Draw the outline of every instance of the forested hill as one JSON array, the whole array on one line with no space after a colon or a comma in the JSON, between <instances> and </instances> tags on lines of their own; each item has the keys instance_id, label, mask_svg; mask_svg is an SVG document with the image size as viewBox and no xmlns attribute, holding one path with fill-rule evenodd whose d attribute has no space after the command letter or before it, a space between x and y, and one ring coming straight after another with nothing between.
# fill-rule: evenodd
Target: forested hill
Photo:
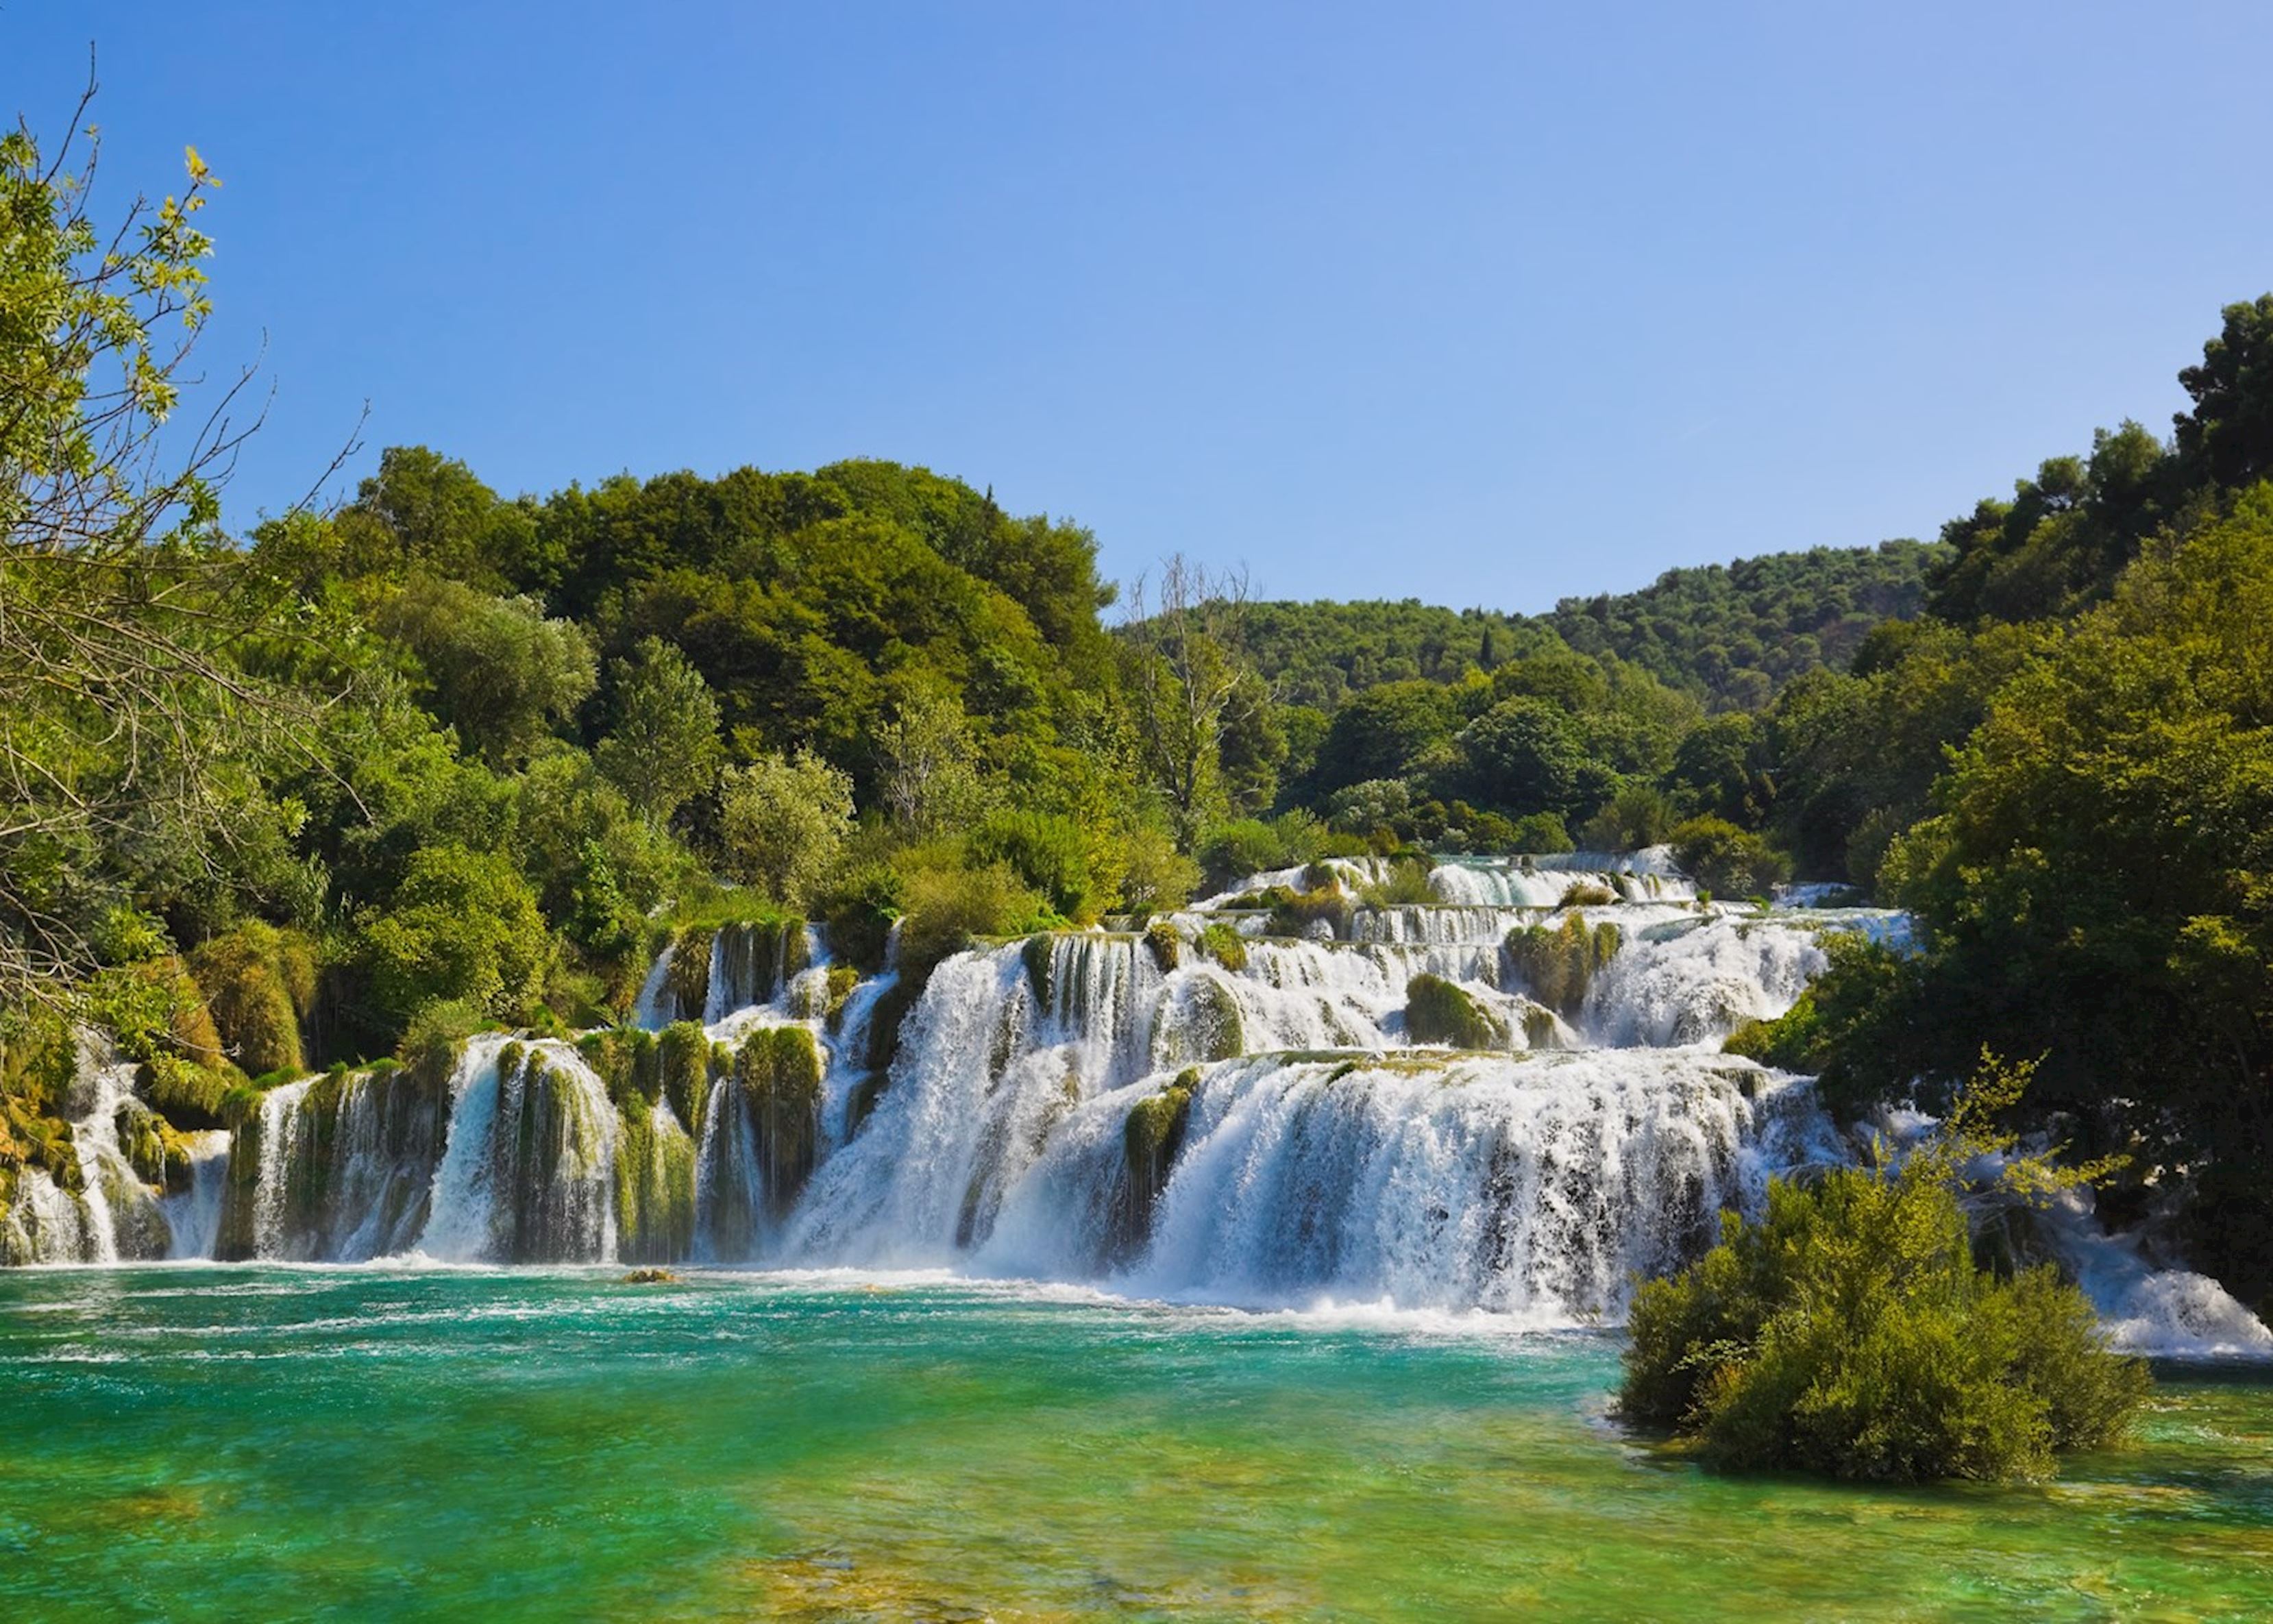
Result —
<instances>
[{"instance_id":1,"label":"forested hill","mask_svg":"<svg viewBox=\"0 0 2273 1624\"><path fill-rule=\"evenodd\" d=\"M1382 684L1417 679L1452 682L1471 666L1489 672L1508 660L1535 655L1562 644L1583 654L1613 654L1716 708L1758 708L1793 678L1824 667L1843 670L1870 629L1885 619L1913 619L1920 611L1931 572L1949 550L1946 544L1900 540L1860 548L1821 548L1670 571L1636 593L1564 599L1542 617L1428 605L1418 601L1340 602L1263 602L1250 606L1244 625L1248 654L1283 700L1332 713L1348 695Z\"/></svg>"},{"instance_id":2,"label":"forested hill","mask_svg":"<svg viewBox=\"0 0 2273 1624\"><path fill-rule=\"evenodd\" d=\"M1544 620L1574 649L1587 654L1614 653L1674 686L1695 692L1719 707L1757 708L1789 680L1822 667L1845 670L1869 630L1885 619L1914 619L1920 611L1931 573L1949 550L1946 544L1894 539L1872 547L1820 548L1668 572L1639 592L1564 599Z\"/></svg>"}]
</instances>

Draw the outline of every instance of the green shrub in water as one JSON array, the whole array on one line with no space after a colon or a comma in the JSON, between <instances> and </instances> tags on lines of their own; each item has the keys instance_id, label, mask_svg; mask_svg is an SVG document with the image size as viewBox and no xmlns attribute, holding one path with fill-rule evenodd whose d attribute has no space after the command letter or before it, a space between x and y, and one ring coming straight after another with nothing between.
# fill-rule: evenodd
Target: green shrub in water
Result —
<instances>
[{"instance_id":1,"label":"green shrub in water","mask_svg":"<svg viewBox=\"0 0 2273 1624\"><path fill-rule=\"evenodd\" d=\"M1408 983L1406 1014L1407 1035L1416 1044L1444 1043L1462 1050L1505 1050L1510 1046L1511 1032L1505 1022L1457 984L1427 972L1413 977Z\"/></svg>"},{"instance_id":2,"label":"green shrub in water","mask_svg":"<svg viewBox=\"0 0 2273 1624\"><path fill-rule=\"evenodd\" d=\"M1199 951L1234 974L1243 971L1248 965L1248 951L1245 940L1232 924L1217 920L1206 925L1200 933L1197 944Z\"/></svg>"},{"instance_id":3,"label":"green shrub in water","mask_svg":"<svg viewBox=\"0 0 2273 1624\"><path fill-rule=\"evenodd\" d=\"M2144 1362L2107 1351L2089 1302L2048 1265L2004 1278L1975 1264L1957 1171L1984 1149L2010 1150L2011 1138L1982 1130L1994 1111L2017 1098L2029 1068L1988 1065L1941 1134L1893 1172L1838 1169L1811 1187L1773 1182L1765 1218L1754 1226L1724 1215L1722 1243L1685 1272L1641 1285L1633 1304L1619 1410L1633 1424L1671 1430L1695 1441L1707 1463L1729 1470L1793 1469L1840 1478L1907 1482L1948 1478L2029 1480L2052 1477L2059 1452L2107 1446L2121 1439L2150 1385ZM2106 1166L2056 1173L2044 1159L2009 1161L2004 1184L2024 1194L2101 1174Z\"/></svg>"},{"instance_id":4,"label":"green shrub in water","mask_svg":"<svg viewBox=\"0 0 2273 1624\"><path fill-rule=\"evenodd\" d=\"M1538 1002L1566 1016L1574 1014L1583 1004L1594 977L1617 954L1623 939L1617 926L1607 922L1591 927L1582 914L1572 912L1552 931L1544 926L1519 926L1510 932L1504 944L1516 974Z\"/></svg>"}]
</instances>

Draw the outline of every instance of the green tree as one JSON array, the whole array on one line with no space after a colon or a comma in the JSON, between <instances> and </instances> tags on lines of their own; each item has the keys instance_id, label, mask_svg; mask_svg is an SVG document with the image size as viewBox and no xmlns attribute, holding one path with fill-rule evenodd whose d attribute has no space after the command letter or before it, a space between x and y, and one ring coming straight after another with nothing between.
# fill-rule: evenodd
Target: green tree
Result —
<instances>
[{"instance_id":1,"label":"green tree","mask_svg":"<svg viewBox=\"0 0 2273 1624\"><path fill-rule=\"evenodd\" d=\"M1225 740L1257 726L1256 715L1268 701L1267 691L1250 675L1240 648L1246 596L1243 577L1215 574L1179 554L1163 562L1154 604L1143 580L1134 590L1124 634L1124 682L1144 771L1169 804L1181 844L1187 849L1228 803L1223 782Z\"/></svg>"},{"instance_id":2,"label":"green tree","mask_svg":"<svg viewBox=\"0 0 2273 1624\"><path fill-rule=\"evenodd\" d=\"M2006 681L1935 793L1936 813L1896 842L1886 863L1890 888L1928 927L1924 994L1937 1020L1912 1032L1908 1057L1913 1071L1950 1076L1973 1044L2044 1055L2040 1109L2073 1113L2090 1146L2133 1145L2143 1175L2184 1193L2202 1263L2250 1302L2273 1292L2273 658L2262 631L2273 611L2273 484L2240 496L2232 513L2168 553L2134 565L2115 597Z\"/></svg>"},{"instance_id":3,"label":"green tree","mask_svg":"<svg viewBox=\"0 0 2273 1624\"><path fill-rule=\"evenodd\" d=\"M362 923L360 946L378 1008L400 1031L421 1008L434 1003L461 1002L499 1018L524 1020L541 994L552 954L551 939L532 891L511 862L497 854L446 845L423 849L411 857L403 882L385 909L368 910Z\"/></svg>"},{"instance_id":4,"label":"green tree","mask_svg":"<svg viewBox=\"0 0 2273 1624\"><path fill-rule=\"evenodd\" d=\"M2194 410L2175 416L2176 444L2201 477L2236 490L2273 474L2273 293L2224 307L2223 332L2205 344L2202 363L2181 370L2179 380L2194 401Z\"/></svg>"},{"instance_id":5,"label":"green tree","mask_svg":"<svg viewBox=\"0 0 2273 1624\"><path fill-rule=\"evenodd\" d=\"M447 578L420 574L383 605L376 618L380 628L412 649L428 682L431 708L458 730L462 742L494 765L510 765L525 759L549 733L569 720L596 685L596 662L590 638L572 621L547 618L535 598L495 598Z\"/></svg>"},{"instance_id":6,"label":"green tree","mask_svg":"<svg viewBox=\"0 0 2273 1624\"><path fill-rule=\"evenodd\" d=\"M978 819L987 799L967 720L959 704L930 688L920 688L901 700L890 719L878 730L875 744L881 802L898 825L918 834L926 835L957 827Z\"/></svg>"},{"instance_id":7,"label":"green tree","mask_svg":"<svg viewBox=\"0 0 2273 1624\"><path fill-rule=\"evenodd\" d=\"M706 682L675 647L651 636L640 641L632 658L611 662L612 694L611 732L595 747L594 759L602 774L620 790L635 810L657 823L666 823L683 804L715 783L724 750L719 736L719 707Z\"/></svg>"},{"instance_id":8,"label":"green tree","mask_svg":"<svg viewBox=\"0 0 2273 1624\"><path fill-rule=\"evenodd\" d=\"M276 606L264 582L218 533L218 490L245 431L229 426L243 376L221 393L200 428L171 426L210 308L203 267L212 244L197 223L216 183L191 148L184 190L155 204L139 196L107 224L91 213L94 138L46 152L26 124L0 134L0 1003L60 999L94 965L93 932L124 887L161 867L182 894L212 886L236 824L251 830L249 762L272 749L271 734L304 721L304 708L247 673L237 656ZM71 127L85 126L84 98Z\"/></svg>"},{"instance_id":9,"label":"green tree","mask_svg":"<svg viewBox=\"0 0 2273 1624\"><path fill-rule=\"evenodd\" d=\"M852 824L853 799L851 778L809 752L800 751L792 757L765 755L746 766L728 767L721 777L720 794L723 835L730 872L785 906L803 909L836 861Z\"/></svg>"}]
</instances>

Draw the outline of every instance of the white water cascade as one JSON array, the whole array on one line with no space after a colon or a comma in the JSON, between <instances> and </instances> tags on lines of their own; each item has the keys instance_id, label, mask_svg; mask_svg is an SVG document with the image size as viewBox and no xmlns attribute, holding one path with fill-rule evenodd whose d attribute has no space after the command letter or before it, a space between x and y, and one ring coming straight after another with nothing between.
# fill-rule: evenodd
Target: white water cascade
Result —
<instances>
[{"instance_id":1,"label":"white water cascade","mask_svg":"<svg viewBox=\"0 0 2273 1624\"><path fill-rule=\"evenodd\" d=\"M406 1254L457 1262L613 1261L930 1268L1081 1283L1150 1297L1275 1307L1362 1304L1557 1325L1617 1319L1635 1276L1673 1267L1707 1245L1722 1210L1756 1211L1769 1177L1851 1160L1856 1149L1820 1111L1812 1085L1720 1051L1737 1026L1783 1013L1822 969L1829 932L1902 941L1903 917L1795 891L1775 907L1704 903L1661 853L1443 862L1428 877L1434 902L1412 898L1412 874L1369 859L1257 877L1142 932L1084 931L974 947L941 962L911 1003L894 972L862 978L832 963L820 933L754 924L682 934L656 962L631 1028L567 1040L477 1037L446 1076L380 1066L272 1088L234 1134L181 1136L162 1190L142 1183L121 1134L141 1120L126 1068L87 1066L74 1103L77 1191L26 1168L0 1228L0 1251L19 1261L200 1256L345 1261ZM2080 1207L2044 1215L2041 1243L2087 1287L2122 1344L2149 1351L2273 1357L2273 1335L2207 1278L2157 1266Z\"/></svg>"}]
</instances>

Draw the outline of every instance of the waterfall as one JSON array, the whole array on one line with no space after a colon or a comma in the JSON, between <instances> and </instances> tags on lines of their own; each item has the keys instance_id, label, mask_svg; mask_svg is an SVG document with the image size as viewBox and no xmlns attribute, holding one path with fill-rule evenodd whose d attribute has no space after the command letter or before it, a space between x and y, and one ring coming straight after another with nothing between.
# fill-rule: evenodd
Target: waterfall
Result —
<instances>
[{"instance_id":1,"label":"waterfall","mask_svg":"<svg viewBox=\"0 0 2273 1624\"><path fill-rule=\"evenodd\" d=\"M0 1206L0 1261L42 1263L106 1263L165 1258L173 1241L161 1199L167 1170L163 1140L149 1111L132 1093L134 1067L111 1059L91 1039L82 1037L77 1070L64 1105L71 1120L70 1188L46 1168L28 1165L14 1170L14 1197Z\"/></svg>"},{"instance_id":2,"label":"waterfall","mask_svg":"<svg viewBox=\"0 0 2273 1624\"><path fill-rule=\"evenodd\" d=\"M224 1181L250 1211L224 1200L215 1237L222 1255L283 1260L356 1261L408 1250L427 1222L428 1199L446 1130L446 1101L442 1089L409 1071L390 1066L361 1073L341 1072L275 1087L263 1096L256 1119L241 1129L232 1156L251 1156L257 1168L248 1192L240 1176Z\"/></svg>"},{"instance_id":3,"label":"waterfall","mask_svg":"<svg viewBox=\"0 0 2273 1624\"><path fill-rule=\"evenodd\" d=\"M1769 1177L1852 1159L1809 1084L1720 1051L1737 1026L1786 1012L1826 965L1825 933L1849 930L1900 947L1906 918L1797 892L1765 909L1701 902L1662 853L1442 861L1428 876L1432 902L1366 902L1369 887L1414 895L1410 869L1370 858L1272 872L1135 931L1065 931L951 954L918 987L835 965L818 931L767 923L686 929L662 946L627 1026L563 1040L478 1036L446 1072L382 1065L272 1087L228 1134L172 1135L133 1094L131 1068L85 1062L72 1092L69 1164L21 1167L0 1191L0 1258L60 1262L195 1256L345 1261L408 1254L454 1261L920 1266L1080 1282L1164 1298L1268 1306L1358 1302L1546 1324L1617 1320L1634 1276L1674 1267L1709 1243L1721 1213L1757 1211ZM2273 1335L2208 1279L2151 1264L2135 1238L2108 1235L2074 1194L2029 1231L2090 1291L2119 1343L2146 1351L2273 1355Z\"/></svg>"},{"instance_id":4,"label":"waterfall","mask_svg":"<svg viewBox=\"0 0 2273 1624\"><path fill-rule=\"evenodd\" d=\"M178 1261L215 1257L220 1246L232 1138L227 1131L213 1130L182 1135L189 1160L189 1188L167 1195L159 1201L168 1226L170 1241L167 1257Z\"/></svg>"},{"instance_id":5,"label":"waterfall","mask_svg":"<svg viewBox=\"0 0 2273 1624\"><path fill-rule=\"evenodd\" d=\"M416 1247L436 1260L500 1262L604 1261L614 1256L616 1239L614 1163L619 1124L606 1088L573 1046L556 1040L515 1040L485 1035L470 1040L451 1081L447 1144L433 1174L427 1215Z\"/></svg>"}]
</instances>

